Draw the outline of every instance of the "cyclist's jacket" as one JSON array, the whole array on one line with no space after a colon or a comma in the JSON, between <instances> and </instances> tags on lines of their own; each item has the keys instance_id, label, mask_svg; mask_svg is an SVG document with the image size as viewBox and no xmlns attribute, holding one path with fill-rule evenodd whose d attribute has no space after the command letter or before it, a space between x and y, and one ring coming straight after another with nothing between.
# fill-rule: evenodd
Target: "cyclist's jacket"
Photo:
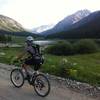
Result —
<instances>
[{"instance_id":1,"label":"cyclist's jacket","mask_svg":"<svg viewBox=\"0 0 100 100\"><path fill-rule=\"evenodd\" d=\"M28 53L33 57L40 54L40 49L39 45L35 45L37 44L33 45L26 46L26 48L25 48Z\"/></svg>"}]
</instances>

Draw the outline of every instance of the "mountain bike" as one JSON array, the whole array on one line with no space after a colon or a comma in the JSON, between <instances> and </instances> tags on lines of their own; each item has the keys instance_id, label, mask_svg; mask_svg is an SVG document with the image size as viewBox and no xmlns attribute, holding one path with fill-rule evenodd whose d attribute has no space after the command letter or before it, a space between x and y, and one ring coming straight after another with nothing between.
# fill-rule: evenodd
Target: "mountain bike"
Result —
<instances>
[{"instance_id":1,"label":"mountain bike","mask_svg":"<svg viewBox=\"0 0 100 100\"><path fill-rule=\"evenodd\" d=\"M25 80L27 80L29 84L33 86L35 91L39 96L44 97L48 95L50 91L50 83L46 75L42 73L37 73L39 72L35 71L31 74L27 73L27 70L21 66L23 66L23 63L22 63L20 68L16 68L12 70L10 75L10 79L14 86L18 88L22 87L24 84Z\"/></svg>"}]
</instances>

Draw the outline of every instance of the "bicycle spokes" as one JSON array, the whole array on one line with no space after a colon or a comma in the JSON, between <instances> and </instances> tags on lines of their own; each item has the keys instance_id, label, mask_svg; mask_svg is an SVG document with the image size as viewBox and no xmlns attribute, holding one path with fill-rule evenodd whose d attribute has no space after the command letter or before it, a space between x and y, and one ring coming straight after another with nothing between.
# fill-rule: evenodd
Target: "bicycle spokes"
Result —
<instances>
[{"instance_id":1,"label":"bicycle spokes","mask_svg":"<svg viewBox=\"0 0 100 100\"><path fill-rule=\"evenodd\" d=\"M10 76L11 82L15 85L13 86L20 87L24 84L24 77L22 72L20 72L22 71L18 69L14 69L14 71L13 69Z\"/></svg>"},{"instance_id":2,"label":"bicycle spokes","mask_svg":"<svg viewBox=\"0 0 100 100\"><path fill-rule=\"evenodd\" d=\"M44 75L40 74L38 76L37 74L35 81L34 82L34 86L35 90L37 93L39 95L44 97L44 96L48 95L48 94L50 90L50 85L48 80Z\"/></svg>"}]
</instances>

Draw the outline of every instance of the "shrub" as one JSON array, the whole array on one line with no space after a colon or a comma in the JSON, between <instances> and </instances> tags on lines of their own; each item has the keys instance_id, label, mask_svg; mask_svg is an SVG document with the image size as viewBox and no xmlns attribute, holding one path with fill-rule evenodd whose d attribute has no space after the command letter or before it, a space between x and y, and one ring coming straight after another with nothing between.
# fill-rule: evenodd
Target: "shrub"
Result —
<instances>
[{"instance_id":1,"label":"shrub","mask_svg":"<svg viewBox=\"0 0 100 100\"><path fill-rule=\"evenodd\" d=\"M73 43L73 44L67 41L68 42L61 41L53 45L49 46L45 49L46 52L51 54L58 55L67 55L80 54L93 53L98 51L99 50L99 46L98 45L94 40L88 39L83 39L81 40L76 41L78 42Z\"/></svg>"},{"instance_id":2,"label":"shrub","mask_svg":"<svg viewBox=\"0 0 100 100\"><path fill-rule=\"evenodd\" d=\"M57 73L58 76L65 77L73 78L73 77L77 76L77 70L74 69L74 64L68 61L67 59L63 58L60 63L57 67L58 68Z\"/></svg>"},{"instance_id":3,"label":"shrub","mask_svg":"<svg viewBox=\"0 0 100 100\"><path fill-rule=\"evenodd\" d=\"M88 39L83 39L85 40L80 40L74 44L74 50L75 52L73 53L77 54L79 53L82 54L89 53L93 53L98 51L98 46L95 41Z\"/></svg>"},{"instance_id":4,"label":"shrub","mask_svg":"<svg viewBox=\"0 0 100 100\"><path fill-rule=\"evenodd\" d=\"M69 42L59 42L55 44L46 48L46 52L51 54L60 55L69 55L73 54L73 48L71 43Z\"/></svg>"}]
</instances>

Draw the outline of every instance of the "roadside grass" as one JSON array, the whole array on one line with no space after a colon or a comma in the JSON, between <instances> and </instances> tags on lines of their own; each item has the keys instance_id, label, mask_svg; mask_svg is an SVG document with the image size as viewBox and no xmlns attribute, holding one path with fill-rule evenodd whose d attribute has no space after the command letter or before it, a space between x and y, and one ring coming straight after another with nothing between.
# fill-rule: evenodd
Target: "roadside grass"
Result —
<instances>
[{"instance_id":1,"label":"roadside grass","mask_svg":"<svg viewBox=\"0 0 100 100\"><path fill-rule=\"evenodd\" d=\"M61 59L66 59L71 62L73 63L77 63L76 64L74 68L76 71L77 69L77 76L73 76L73 79L80 81L89 83L93 85L97 85L100 86L100 52L96 53L90 54L79 55L69 56L58 56L46 54L44 55L45 57L45 61L42 67L41 68L42 71L46 73L49 73L54 75L58 75L57 71L58 71L60 63L63 60ZM1 63L5 63L10 64L12 58L18 54L20 51L21 53L22 48L9 48L5 47L7 48L0 48L0 53L6 53L4 54L6 55L2 55L0 54L0 61Z\"/></svg>"},{"instance_id":2,"label":"roadside grass","mask_svg":"<svg viewBox=\"0 0 100 100\"><path fill-rule=\"evenodd\" d=\"M44 71L52 74L56 74L57 67L62 59L65 58L69 61L73 63L76 63L75 67L73 68L78 71L77 76L74 76L73 79L75 79L79 81L87 82L93 85L100 85L100 52L97 53L89 54L80 55L68 56L60 56L46 55L46 59L45 63L43 67L44 67L43 69Z\"/></svg>"},{"instance_id":3,"label":"roadside grass","mask_svg":"<svg viewBox=\"0 0 100 100\"><path fill-rule=\"evenodd\" d=\"M15 48L11 47L13 48L5 47L4 48L0 48L0 54L1 52L0 57L0 61L1 63L5 63L10 64L12 59L14 58L12 57L14 57L23 50L22 49L22 48L15 47L17 48L13 47ZM1 54L4 53L4 55Z\"/></svg>"}]
</instances>

